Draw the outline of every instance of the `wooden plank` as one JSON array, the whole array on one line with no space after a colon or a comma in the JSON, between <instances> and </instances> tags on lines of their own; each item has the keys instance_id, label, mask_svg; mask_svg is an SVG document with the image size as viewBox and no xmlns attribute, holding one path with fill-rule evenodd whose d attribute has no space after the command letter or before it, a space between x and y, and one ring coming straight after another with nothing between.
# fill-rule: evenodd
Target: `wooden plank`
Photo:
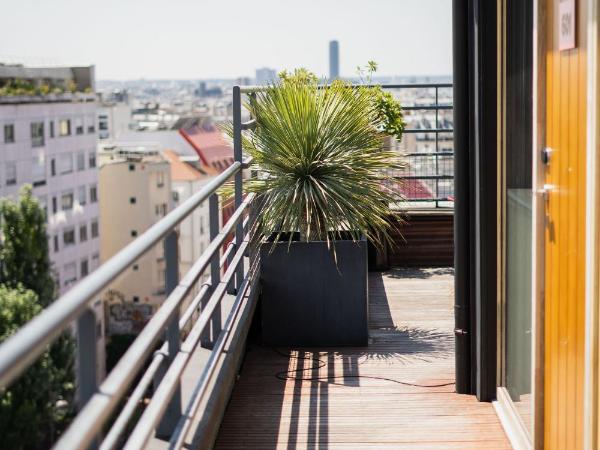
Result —
<instances>
[{"instance_id":1,"label":"wooden plank","mask_svg":"<svg viewBox=\"0 0 600 450\"><path fill-rule=\"evenodd\" d=\"M249 344L244 365L223 420L215 449L358 449L509 449L510 445L491 405L477 402L474 396L454 394L453 276L451 268L435 269L396 269L383 274L370 273L370 345L363 348L275 349ZM275 375L286 374L292 379L280 380Z\"/></svg>"},{"instance_id":2,"label":"wooden plank","mask_svg":"<svg viewBox=\"0 0 600 450\"><path fill-rule=\"evenodd\" d=\"M430 214L422 213L408 213L403 217L404 221L398 228L398 232L393 235L396 246L389 249L389 261L392 266L414 267L453 266L454 239L453 234L453 214L450 210L444 213L432 210Z\"/></svg>"}]
</instances>

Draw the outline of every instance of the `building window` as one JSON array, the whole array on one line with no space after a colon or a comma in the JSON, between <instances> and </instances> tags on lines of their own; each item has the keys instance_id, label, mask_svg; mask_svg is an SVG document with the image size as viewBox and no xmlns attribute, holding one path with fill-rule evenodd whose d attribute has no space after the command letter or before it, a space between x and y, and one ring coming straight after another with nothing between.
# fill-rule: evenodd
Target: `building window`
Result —
<instances>
[{"instance_id":1,"label":"building window","mask_svg":"<svg viewBox=\"0 0 600 450\"><path fill-rule=\"evenodd\" d=\"M100 254L96 253L92 255L91 260L91 265L90 263L91 269L92 271L96 269L99 265L99 259L100 261L99 255Z\"/></svg>"},{"instance_id":2,"label":"building window","mask_svg":"<svg viewBox=\"0 0 600 450\"><path fill-rule=\"evenodd\" d=\"M80 277L82 278L88 275L89 271L89 266L87 258L81 261L80 268Z\"/></svg>"},{"instance_id":3,"label":"building window","mask_svg":"<svg viewBox=\"0 0 600 450\"><path fill-rule=\"evenodd\" d=\"M4 127L4 143L14 143L15 141L15 131L14 124L5 124Z\"/></svg>"},{"instance_id":4,"label":"building window","mask_svg":"<svg viewBox=\"0 0 600 450\"><path fill-rule=\"evenodd\" d=\"M133 302L135 303L139 303L139 296L133 296Z\"/></svg>"},{"instance_id":5,"label":"building window","mask_svg":"<svg viewBox=\"0 0 600 450\"><path fill-rule=\"evenodd\" d=\"M90 203L96 203L98 199L97 192L97 187L96 185L92 185L91 187L90 185Z\"/></svg>"},{"instance_id":6,"label":"building window","mask_svg":"<svg viewBox=\"0 0 600 450\"><path fill-rule=\"evenodd\" d=\"M157 216L165 216L167 212L167 205L168 204L164 203L155 206L155 212Z\"/></svg>"},{"instance_id":7,"label":"building window","mask_svg":"<svg viewBox=\"0 0 600 450\"><path fill-rule=\"evenodd\" d=\"M52 158L51 161L51 176L55 176L56 174L56 162L54 158Z\"/></svg>"},{"instance_id":8,"label":"building window","mask_svg":"<svg viewBox=\"0 0 600 450\"><path fill-rule=\"evenodd\" d=\"M87 203L86 187L84 186L79 186L78 189L78 203L83 206L84 205Z\"/></svg>"},{"instance_id":9,"label":"building window","mask_svg":"<svg viewBox=\"0 0 600 450\"><path fill-rule=\"evenodd\" d=\"M204 216L200 216L200 233L201 235L204 234Z\"/></svg>"},{"instance_id":10,"label":"building window","mask_svg":"<svg viewBox=\"0 0 600 450\"><path fill-rule=\"evenodd\" d=\"M64 286L67 287L71 285L77 281L77 267L75 262L71 262L73 263L66 264L63 269L64 282Z\"/></svg>"},{"instance_id":11,"label":"building window","mask_svg":"<svg viewBox=\"0 0 600 450\"><path fill-rule=\"evenodd\" d=\"M91 238L97 238L99 234L99 229L98 222L97 220L93 220L91 223Z\"/></svg>"},{"instance_id":12,"label":"building window","mask_svg":"<svg viewBox=\"0 0 600 450\"><path fill-rule=\"evenodd\" d=\"M53 214L56 214L58 210L57 205L57 197L53 197L52 200L52 210Z\"/></svg>"},{"instance_id":13,"label":"building window","mask_svg":"<svg viewBox=\"0 0 600 450\"><path fill-rule=\"evenodd\" d=\"M85 170L85 153L78 153L76 157L77 161L77 169L78 171L82 171Z\"/></svg>"},{"instance_id":14,"label":"building window","mask_svg":"<svg viewBox=\"0 0 600 450\"><path fill-rule=\"evenodd\" d=\"M38 147L44 145L44 122L35 122L31 124L31 143L32 147Z\"/></svg>"},{"instance_id":15,"label":"building window","mask_svg":"<svg viewBox=\"0 0 600 450\"><path fill-rule=\"evenodd\" d=\"M54 138L55 137L54 122L55 121L50 121L49 124L49 132L50 138Z\"/></svg>"},{"instance_id":16,"label":"building window","mask_svg":"<svg viewBox=\"0 0 600 450\"><path fill-rule=\"evenodd\" d=\"M91 152L89 155L89 168L95 168L96 166L96 154L95 152Z\"/></svg>"},{"instance_id":17,"label":"building window","mask_svg":"<svg viewBox=\"0 0 600 450\"><path fill-rule=\"evenodd\" d=\"M84 133L83 117L79 117L74 120L75 124L75 133L76 135L80 135Z\"/></svg>"},{"instance_id":18,"label":"building window","mask_svg":"<svg viewBox=\"0 0 600 450\"><path fill-rule=\"evenodd\" d=\"M41 186L46 184L46 174L45 159L43 154L41 154L32 158L32 166L31 170L32 176L32 182L33 186Z\"/></svg>"},{"instance_id":19,"label":"building window","mask_svg":"<svg viewBox=\"0 0 600 450\"><path fill-rule=\"evenodd\" d=\"M54 243L54 252L58 252L59 250L59 237L58 235L54 235L53 239Z\"/></svg>"},{"instance_id":20,"label":"building window","mask_svg":"<svg viewBox=\"0 0 600 450\"><path fill-rule=\"evenodd\" d=\"M136 197L130 197L130 204L136 204Z\"/></svg>"},{"instance_id":21,"label":"building window","mask_svg":"<svg viewBox=\"0 0 600 450\"><path fill-rule=\"evenodd\" d=\"M91 115L86 117L87 128L87 132L90 134L96 133L95 132L95 116L93 115Z\"/></svg>"},{"instance_id":22,"label":"building window","mask_svg":"<svg viewBox=\"0 0 600 450\"><path fill-rule=\"evenodd\" d=\"M71 134L71 123L69 119L63 119L59 121L59 136L70 136Z\"/></svg>"},{"instance_id":23,"label":"building window","mask_svg":"<svg viewBox=\"0 0 600 450\"><path fill-rule=\"evenodd\" d=\"M157 172L157 187L159 187L159 188L164 186L164 172Z\"/></svg>"},{"instance_id":24,"label":"building window","mask_svg":"<svg viewBox=\"0 0 600 450\"><path fill-rule=\"evenodd\" d=\"M138 234L137 230L131 230L131 236L133 237L137 237L138 235Z\"/></svg>"},{"instance_id":25,"label":"building window","mask_svg":"<svg viewBox=\"0 0 600 450\"><path fill-rule=\"evenodd\" d=\"M64 193L63 193L61 197L61 209L64 211L72 210L74 201L74 195L72 191Z\"/></svg>"},{"instance_id":26,"label":"building window","mask_svg":"<svg viewBox=\"0 0 600 450\"><path fill-rule=\"evenodd\" d=\"M137 264L135 264L132 266L132 270L134 271L138 271L139 267Z\"/></svg>"},{"instance_id":27,"label":"building window","mask_svg":"<svg viewBox=\"0 0 600 450\"><path fill-rule=\"evenodd\" d=\"M60 173L64 175L64 174L68 174L73 172L73 157L71 153L64 153L66 154L61 154L59 158L59 163Z\"/></svg>"},{"instance_id":28,"label":"building window","mask_svg":"<svg viewBox=\"0 0 600 450\"><path fill-rule=\"evenodd\" d=\"M79 228L79 238L80 242L84 242L87 241L88 237L88 233L87 224L81 224Z\"/></svg>"},{"instance_id":29,"label":"building window","mask_svg":"<svg viewBox=\"0 0 600 450\"><path fill-rule=\"evenodd\" d=\"M135 165L133 164L129 164L129 171L135 171Z\"/></svg>"},{"instance_id":30,"label":"building window","mask_svg":"<svg viewBox=\"0 0 600 450\"><path fill-rule=\"evenodd\" d=\"M63 231L63 243L65 247L76 244L75 243L75 230L74 228L70 228Z\"/></svg>"},{"instance_id":31,"label":"building window","mask_svg":"<svg viewBox=\"0 0 600 450\"><path fill-rule=\"evenodd\" d=\"M7 162L5 168L6 181L6 185L15 185L17 182L17 169L16 162Z\"/></svg>"}]
</instances>

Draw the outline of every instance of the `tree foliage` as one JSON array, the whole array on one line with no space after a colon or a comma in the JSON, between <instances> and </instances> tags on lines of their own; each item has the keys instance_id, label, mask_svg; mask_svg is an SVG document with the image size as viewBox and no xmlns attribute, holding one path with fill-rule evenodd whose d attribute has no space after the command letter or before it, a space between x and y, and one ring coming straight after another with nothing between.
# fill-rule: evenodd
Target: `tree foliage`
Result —
<instances>
[{"instance_id":1,"label":"tree foliage","mask_svg":"<svg viewBox=\"0 0 600 450\"><path fill-rule=\"evenodd\" d=\"M4 199L0 201L0 214L2 237L2 244L0 248L0 283L10 287L15 288L20 285L35 292L42 307L48 306L55 299L55 284L52 278L45 219L45 214L37 200L33 195L31 186L26 185L21 189L18 201Z\"/></svg>"},{"instance_id":2,"label":"tree foliage","mask_svg":"<svg viewBox=\"0 0 600 450\"><path fill-rule=\"evenodd\" d=\"M54 299L55 286L51 276L44 213L31 193L31 187L24 187L18 201L4 200L0 203L0 222L2 234L2 243L0 250L0 343L7 339L36 315ZM8 389L0 394L0 448L14 450L35 450L49 447L67 424L72 415L74 391L74 343L70 332L65 332Z\"/></svg>"}]
</instances>

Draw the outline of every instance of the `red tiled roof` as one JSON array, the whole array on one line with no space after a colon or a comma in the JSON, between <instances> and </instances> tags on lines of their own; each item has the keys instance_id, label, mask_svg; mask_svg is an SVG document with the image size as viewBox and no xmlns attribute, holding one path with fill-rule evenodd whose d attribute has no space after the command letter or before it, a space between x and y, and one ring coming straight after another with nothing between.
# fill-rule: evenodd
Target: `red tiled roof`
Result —
<instances>
[{"instance_id":1,"label":"red tiled roof","mask_svg":"<svg viewBox=\"0 0 600 450\"><path fill-rule=\"evenodd\" d=\"M404 179L400 185L400 193L404 199L408 200L415 199L431 199L435 197L429 187L422 181L417 179Z\"/></svg>"},{"instance_id":2,"label":"red tiled roof","mask_svg":"<svg viewBox=\"0 0 600 450\"><path fill-rule=\"evenodd\" d=\"M179 132L186 141L194 148L203 164L216 170L222 172L233 163L233 149L218 129L211 125L201 127L196 125L190 128L180 128Z\"/></svg>"},{"instance_id":3,"label":"red tiled roof","mask_svg":"<svg viewBox=\"0 0 600 450\"><path fill-rule=\"evenodd\" d=\"M207 174L202 172L191 165L181 160L179 155L172 150L165 150L163 153L164 157L170 162L171 175L172 181L193 181L201 179L207 176Z\"/></svg>"}]
</instances>

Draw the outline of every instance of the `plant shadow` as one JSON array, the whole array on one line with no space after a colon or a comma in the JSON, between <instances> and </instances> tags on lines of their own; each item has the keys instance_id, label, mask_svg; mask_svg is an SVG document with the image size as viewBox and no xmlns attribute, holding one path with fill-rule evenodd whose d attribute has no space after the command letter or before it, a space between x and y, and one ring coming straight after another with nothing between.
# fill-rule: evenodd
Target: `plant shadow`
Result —
<instances>
[{"instance_id":1,"label":"plant shadow","mask_svg":"<svg viewBox=\"0 0 600 450\"><path fill-rule=\"evenodd\" d=\"M407 278L426 279L442 275L454 275L454 267L445 267L421 268L411 267L403 268L397 267L399 268L393 268L383 273L383 275L393 278L399 278L403 279Z\"/></svg>"}]
</instances>

